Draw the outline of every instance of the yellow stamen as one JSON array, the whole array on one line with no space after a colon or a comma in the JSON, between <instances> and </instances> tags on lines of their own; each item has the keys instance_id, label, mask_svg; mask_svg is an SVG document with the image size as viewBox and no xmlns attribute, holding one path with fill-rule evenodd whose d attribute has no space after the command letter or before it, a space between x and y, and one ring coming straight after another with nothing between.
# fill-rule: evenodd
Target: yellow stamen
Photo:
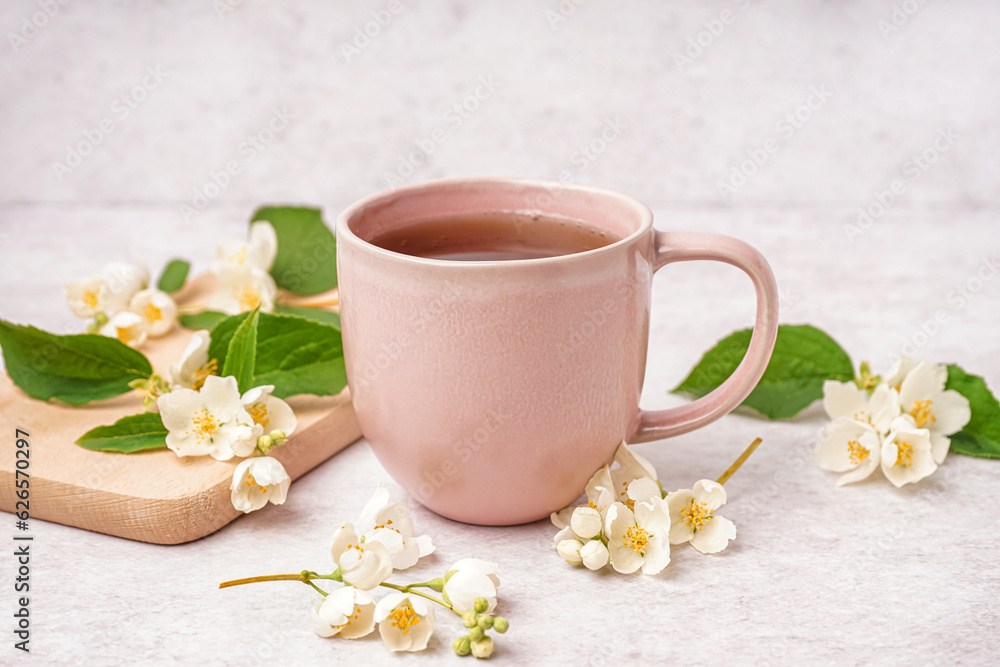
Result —
<instances>
[{"instance_id":1,"label":"yellow stamen","mask_svg":"<svg viewBox=\"0 0 1000 667\"><path fill-rule=\"evenodd\" d=\"M218 374L218 359L212 359L195 371L195 377L192 388L196 391L200 389L208 376Z\"/></svg>"},{"instance_id":2,"label":"yellow stamen","mask_svg":"<svg viewBox=\"0 0 1000 667\"><path fill-rule=\"evenodd\" d=\"M135 334L134 327L115 327L117 339L127 345L137 339L139 337Z\"/></svg>"},{"instance_id":3,"label":"yellow stamen","mask_svg":"<svg viewBox=\"0 0 1000 667\"><path fill-rule=\"evenodd\" d=\"M373 530L376 530L389 527L389 529L399 533L400 531L396 528L392 526L393 522L390 518L383 524L375 525Z\"/></svg>"},{"instance_id":4,"label":"yellow stamen","mask_svg":"<svg viewBox=\"0 0 1000 667\"><path fill-rule=\"evenodd\" d=\"M260 294L250 285L245 285L241 288L234 289L234 294L241 308L241 312L250 311L260 305Z\"/></svg>"},{"instance_id":5,"label":"yellow stamen","mask_svg":"<svg viewBox=\"0 0 1000 667\"><path fill-rule=\"evenodd\" d=\"M267 409L265 403L258 403L246 409L247 411L255 423L265 428L269 428L270 422Z\"/></svg>"},{"instance_id":6,"label":"yellow stamen","mask_svg":"<svg viewBox=\"0 0 1000 667\"><path fill-rule=\"evenodd\" d=\"M936 422L936 417L932 410L933 401L928 400L922 401L915 401L912 409L908 412L915 420L917 428L923 428Z\"/></svg>"},{"instance_id":7,"label":"yellow stamen","mask_svg":"<svg viewBox=\"0 0 1000 667\"><path fill-rule=\"evenodd\" d=\"M869 450L861 445L857 440L850 440L847 444L850 462L856 465L868 459L870 454Z\"/></svg>"},{"instance_id":8,"label":"yellow stamen","mask_svg":"<svg viewBox=\"0 0 1000 667\"><path fill-rule=\"evenodd\" d=\"M96 308L98 304L98 299L97 295L94 291L84 289L82 295L82 300L88 307L92 308Z\"/></svg>"},{"instance_id":9,"label":"yellow stamen","mask_svg":"<svg viewBox=\"0 0 1000 667\"><path fill-rule=\"evenodd\" d=\"M897 457L894 465L900 465L906 467L910 467L913 462L913 448L912 444L904 442L897 442Z\"/></svg>"},{"instance_id":10,"label":"yellow stamen","mask_svg":"<svg viewBox=\"0 0 1000 667\"><path fill-rule=\"evenodd\" d=\"M146 305L143 311L144 316L147 321L151 323L163 319L162 310L151 303Z\"/></svg>"},{"instance_id":11,"label":"yellow stamen","mask_svg":"<svg viewBox=\"0 0 1000 667\"><path fill-rule=\"evenodd\" d=\"M683 507L680 512L682 522L695 532L704 528L704 526L714 518L714 510L708 510L705 503L698 503L692 498L689 504Z\"/></svg>"},{"instance_id":12,"label":"yellow stamen","mask_svg":"<svg viewBox=\"0 0 1000 667\"><path fill-rule=\"evenodd\" d=\"M353 613L347 617L347 619L345 623L339 625L333 626L334 630L338 632L342 630L345 627L350 626L352 622L358 620L361 615L361 608L359 605L355 605L354 608Z\"/></svg>"},{"instance_id":13,"label":"yellow stamen","mask_svg":"<svg viewBox=\"0 0 1000 667\"><path fill-rule=\"evenodd\" d=\"M420 618L413 610L407 601L406 606L398 607L390 613L391 625L401 630L404 634L408 634L410 628L420 623Z\"/></svg>"},{"instance_id":14,"label":"yellow stamen","mask_svg":"<svg viewBox=\"0 0 1000 667\"><path fill-rule=\"evenodd\" d=\"M267 489L264 485L259 485L251 473L248 475L244 483L248 486L258 486L259 491L263 494L266 494Z\"/></svg>"},{"instance_id":15,"label":"yellow stamen","mask_svg":"<svg viewBox=\"0 0 1000 667\"><path fill-rule=\"evenodd\" d=\"M195 426L195 434L199 442L203 442L206 438L210 440L219 427L219 424L211 413L205 408L196 412L192 420Z\"/></svg>"},{"instance_id":16,"label":"yellow stamen","mask_svg":"<svg viewBox=\"0 0 1000 667\"><path fill-rule=\"evenodd\" d=\"M648 543L649 535L647 530L638 526L629 526L626 532L622 537L625 547L633 549L638 554L642 555Z\"/></svg>"},{"instance_id":17,"label":"yellow stamen","mask_svg":"<svg viewBox=\"0 0 1000 667\"><path fill-rule=\"evenodd\" d=\"M229 257L229 262L240 265L244 264L246 259L247 254L247 250L246 246L242 246L240 250Z\"/></svg>"}]
</instances>

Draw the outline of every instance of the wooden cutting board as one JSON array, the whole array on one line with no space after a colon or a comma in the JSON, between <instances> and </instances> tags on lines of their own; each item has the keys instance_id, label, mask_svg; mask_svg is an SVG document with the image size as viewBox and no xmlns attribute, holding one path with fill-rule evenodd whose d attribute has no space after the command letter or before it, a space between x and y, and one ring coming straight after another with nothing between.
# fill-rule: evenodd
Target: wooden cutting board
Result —
<instances>
[{"instance_id":1,"label":"wooden cutting board","mask_svg":"<svg viewBox=\"0 0 1000 667\"><path fill-rule=\"evenodd\" d=\"M30 433L30 520L40 519L140 541L162 544L180 544L208 535L242 515L230 502L230 484L237 461L219 462L206 456L181 458L168 450L131 454L87 451L74 443L77 438L91 428L112 423L126 415L142 412L141 401L134 393L80 407L32 399L15 386L5 372L0 377L0 510L15 512L15 474L16 428ZM347 390L336 397L297 396L288 400L298 419L298 428L288 443L272 451L294 480L346 447L362 435ZM177 360L186 346L192 332L177 326L166 336L148 341L142 349L158 372L167 377L169 364ZM203 276L189 283L176 297L181 304L203 303L216 285L212 276ZM280 507L269 505L260 511L281 511Z\"/></svg>"}]
</instances>

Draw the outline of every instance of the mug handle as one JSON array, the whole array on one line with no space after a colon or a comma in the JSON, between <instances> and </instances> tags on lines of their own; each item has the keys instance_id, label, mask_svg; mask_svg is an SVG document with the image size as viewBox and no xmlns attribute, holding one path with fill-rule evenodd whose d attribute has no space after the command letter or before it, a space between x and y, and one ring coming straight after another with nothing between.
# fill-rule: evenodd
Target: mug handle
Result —
<instances>
[{"instance_id":1,"label":"mug handle","mask_svg":"<svg viewBox=\"0 0 1000 667\"><path fill-rule=\"evenodd\" d=\"M679 435L699 428L727 414L744 400L754 388L766 369L775 343L778 327L778 291L772 271L766 260L756 249L742 241L727 236L707 233L654 231L654 272L669 263L682 261L709 260L721 261L738 267L750 277L756 290L757 308L755 325L747 353L731 376L711 392L687 405L668 409L651 411L640 410L634 435L626 440L631 443L640 443Z\"/></svg>"}]
</instances>

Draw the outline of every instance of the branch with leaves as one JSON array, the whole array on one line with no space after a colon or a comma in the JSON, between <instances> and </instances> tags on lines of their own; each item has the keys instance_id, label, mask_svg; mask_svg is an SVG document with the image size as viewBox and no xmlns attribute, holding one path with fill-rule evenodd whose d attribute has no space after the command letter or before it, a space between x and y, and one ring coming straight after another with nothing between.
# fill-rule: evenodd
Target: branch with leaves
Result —
<instances>
[{"instance_id":1,"label":"branch with leaves","mask_svg":"<svg viewBox=\"0 0 1000 667\"><path fill-rule=\"evenodd\" d=\"M915 482L932 473L944 461L948 451L975 457L1000 459L1000 405L982 377L973 375L956 365L934 364L901 357L882 376L874 375L866 362L861 363L856 374L848 353L827 334L809 325L780 325L773 354L764 376L743 404L769 419L790 419L820 398L831 419L817 447L817 459L822 468L844 473L839 484L862 480L879 467L896 486ZM748 329L732 333L709 350L674 392L700 397L717 387L735 370L747 349L752 332Z\"/></svg>"},{"instance_id":2,"label":"branch with leaves","mask_svg":"<svg viewBox=\"0 0 1000 667\"><path fill-rule=\"evenodd\" d=\"M269 502L283 503L290 480L280 463L266 454L287 441L297 425L294 413L282 399L299 394L336 395L347 385L338 314L322 308L337 299L308 297L336 288L335 239L315 208L261 208L253 217L248 240L221 243L211 268L221 286L205 305L224 309L184 314L171 297L185 286L190 267L184 260L172 260L164 269L155 289L148 287L149 274L143 265L113 262L99 276L67 285L67 302L76 315L92 320L87 334L61 335L0 320L0 339L7 371L13 382L34 399L58 401L75 406L113 398L135 390L147 412L124 416L113 424L97 427L80 436L77 443L88 450L127 453L169 448L180 456L211 456L218 460L245 458L234 471L232 498L235 507L249 512ZM175 322L205 326L193 333L180 359L166 373L155 370L149 360L138 348L174 327Z\"/></svg>"}]
</instances>

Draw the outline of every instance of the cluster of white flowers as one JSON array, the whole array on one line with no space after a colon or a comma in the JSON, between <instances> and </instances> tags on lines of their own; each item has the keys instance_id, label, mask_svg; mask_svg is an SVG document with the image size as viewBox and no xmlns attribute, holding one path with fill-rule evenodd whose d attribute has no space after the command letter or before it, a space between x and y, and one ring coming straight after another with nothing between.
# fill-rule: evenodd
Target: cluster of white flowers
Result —
<instances>
[{"instance_id":1,"label":"cluster of white flowers","mask_svg":"<svg viewBox=\"0 0 1000 667\"><path fill-rule=\"evenodd\" d=\"M251 224L249 242L227 241L220 244L210 268L219 280L220 288L210 299L207 305L208 309L232 315L250 311L259 306L261 312L273 312L277 289L274 281L269 272L277 255L277 237L271 222L259 221Z\"/></svg>"},{"instance_id":2,"label":"cluster of white flowers","mask_svg":"<svg viewBox=\"0 0 1000 667\"><path fill-rule=\"evenodd\" d=\"M217 360L208 360L209 332L202 330L194 333L179 362L170 366L172 389L156 398L156 404L168 433L165 444L180 457L207 455L222 462L236 457L245 458L235 469L231 489L232 502L236 508L246 513L259 509L269 502L280 504L284 503L291 480L281 463L267 454L269 450L286 442L297 426L296 416L288 404L271 394L274 385L264 385L252 388L240 395L235 377L221 377L217 375Z\"/></svg>"},{"instance_id":3,"label":"cluster of white flowers","mask_svg":"<svg viewBox=\"0 0 1000 667\"><path fill-rule=\"evenodd\" d=\"M670 546L688 542L701 553L716 553L723 550L736 535L736 529L731 521L714 513L727 501L723 485L709 480L701 480L688 489L665 493L650 462L631 450L623 441L613 458L618 467L604 466L595 473L586 486L587 506L566 509L552 514L551 520L559 530L552 543L564 560L572 564L582 564L590 570L600 570L609 564L619 573L632 573L641 569L644 574L656 575L670 563Z\"/></svg>"},{"instance_id":4,"label":"cluster of white flowers","mask_svg":"<svg viewBox=\"0 0 1000 667\"><path fill-rule=\"evenodd\" d=\"M817 462L823 469L844 473L837 481L838 486L865 479L878 467L897 488L932 474L945 459L950 447L950 436L963 428L971 417L969 401L957 391L944 389L949 371L944 364L917 363L903 356L884 379L864 377L856 382L827 381L824 385L824 407L833 421L826 425L816 449ZM866 366L862 367L862 376L866 376Z\"/></svg>"},{"instance_id":5,"label":"cluster of white flowers","mask_svg":"<svg viewBox=\"0 0 1000 667\"><path fill-rule=\"evenodd\" d=\"M364 507L356 524L342 524L332 537L331 554L337 567L336 574L317 578L335 578L346 585L327 595L311 611L312 624L316 633L324 637L338 636L353 639L368 635L377 627L386 647L393 651L417 651L425 649L434 630L436 620L431 601L437 602L474 621L468 634L454 643L456 652L487 658L493 651L493 641L484 632L493 626L502 633L507 627L505 618L488 616L496 606L499 566L495 563L473 558L462 559L452 565L445 576L435 581L406 586L385 583L394 572L409 569L422 557L435 551L430 536L415 536L409 508L401 502L390 502L389 491L380 485L371 500ZM419 586L442 592L443 602L411 590ZM368 592L380 586L395 589L377 601Z\"/></svg>"},{"instance_id":6,"label":"cluster of white flowers","mask_svg":"<svg viewBox=\"0 0 1000 667\"><path fill-rule=\"evenodd\" d=\"M131 347L139 347L150 337L163 336L173 327L178 307L168 294L157 289L149 288L149 272L144 265L121 262L110 262L99 275L82 281L70 283L65 288L67 302L72 312L79 317L93 320L89 330L118 339Z\"/></svg>"}]
</instances>

